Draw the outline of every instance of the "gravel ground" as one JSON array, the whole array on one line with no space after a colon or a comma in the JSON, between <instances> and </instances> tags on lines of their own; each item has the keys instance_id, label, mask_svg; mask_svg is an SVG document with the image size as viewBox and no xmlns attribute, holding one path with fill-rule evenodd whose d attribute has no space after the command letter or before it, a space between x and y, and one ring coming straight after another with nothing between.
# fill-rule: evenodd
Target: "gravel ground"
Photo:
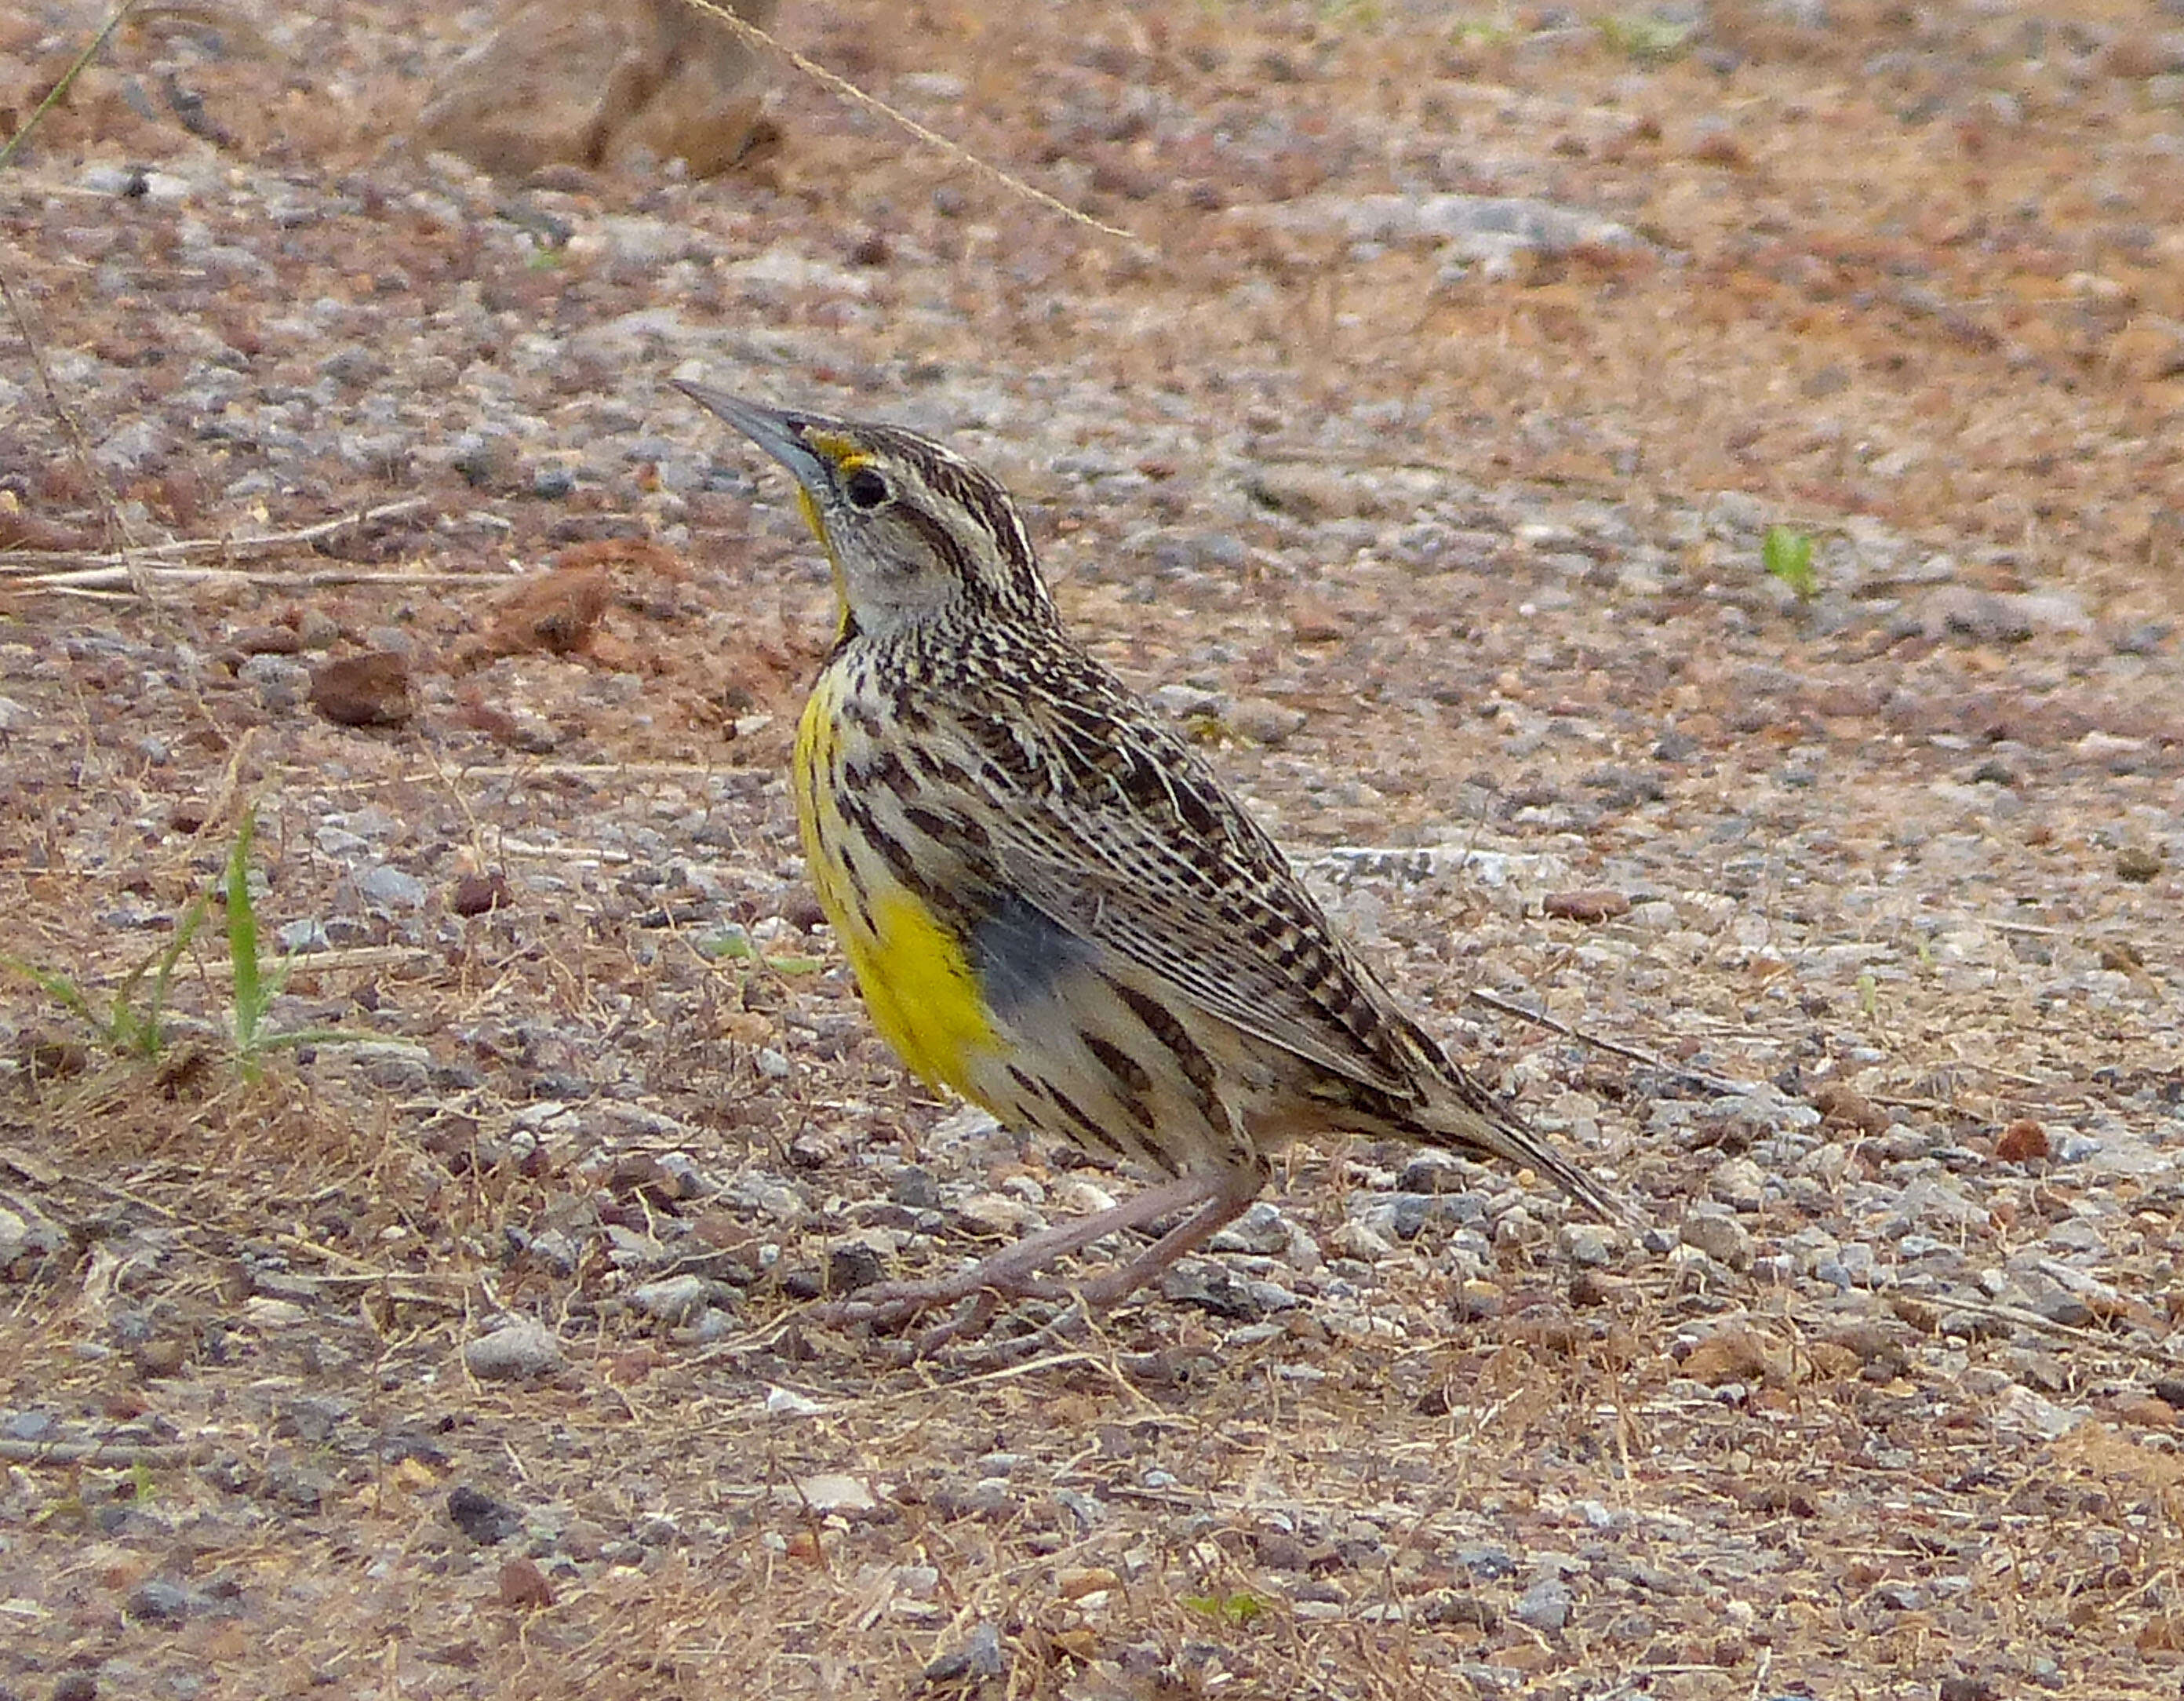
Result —
<instances>
[{"instance_id":1,"label":"gravel ground","mask_svg":"<svg viewBox=\"0 0 2184 1701\"><path fill-rule=\"evenodd\" d=\"M408 139L425 91L485 17L387 0L324 19L148 7L0 177L0 874L17 973L0 982L0 1691L26 1697L761 1693L1655 1697L2171 1695L2184 1653L2176 1217L2184 1206L2183 876L2184 17L2140 8L1552 8L1469 19L1426 5L919 12L790 8L783 36L890 103L1147 244L1074 225L784 70L773 156L700 183L666 167L499 184ZM801 876L781 768L829 600L782 482L666 386L677 375L941 433L1020 491L1068 615L1099 652L1205 742L1407 998L1644 1209L1650 1232L1602 1228L1507 1174L1387 1146L1300 1148L1214 1252L1104 1319L1028 1306L935 1361L800 1319L829 1287L939 1269L1140 1183L914 1090L871 1035ZM111 1048L254 811L250 912L290 964L243 1056L227 901L183 945L158 1046ZM39 3L0 21L0 103L20 115L99 21L86 6ZM1774 527L1813 541L1802 590L1763 566Z\"/></svg>"}]
</instances>

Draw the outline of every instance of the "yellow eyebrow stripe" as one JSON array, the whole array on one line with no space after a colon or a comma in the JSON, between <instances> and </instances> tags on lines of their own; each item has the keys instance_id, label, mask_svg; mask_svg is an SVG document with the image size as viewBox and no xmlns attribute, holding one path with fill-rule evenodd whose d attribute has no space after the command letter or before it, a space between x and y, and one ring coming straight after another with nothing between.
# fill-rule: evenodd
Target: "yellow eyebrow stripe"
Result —
<instances>
[{"instance_id":1,"label":"yellow eyebrow stripe","mask_svg":"<svg viewBox=\"0 0 2184 1701\"><path fill-rule=\"evenodd\" d=\"M858 448L854 439L840 433L809 428L803 434L803 441L805 446L830 461L838 470L846 471L870 461L871 457Z\"/></svg>"}]
</instances>

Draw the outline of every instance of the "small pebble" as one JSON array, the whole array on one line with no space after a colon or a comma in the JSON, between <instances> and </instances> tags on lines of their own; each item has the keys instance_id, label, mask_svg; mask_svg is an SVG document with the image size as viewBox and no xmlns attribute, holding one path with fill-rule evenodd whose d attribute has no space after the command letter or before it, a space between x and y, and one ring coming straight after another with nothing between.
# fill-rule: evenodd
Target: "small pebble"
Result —
<instances>
[{"instance_id":1,"label":"small pebble","mask_svg":"<svg viewBox=\"0 0 2184 1701\"><path fill-rule=\"evenodd\" d=\"M1255 1322L1265 1315L1265 1309L1251 1287L1223 1266L1208 1260L1194 1260L1169 1270L1162 1280L1162 1293L1168 1300L1195 1305L1215 1315L1244 1322Z\"/></svg>"},{"instance_id":2,"label":"small pebble","mask_svg":"<svg viewBox=\"0 0 2184 1701\"><path fill-rule=\"evenodd\" d=\"M1708 1191L1713 1199L1742 1214L1755 1213L1762 1208L1765 1194L1765 1175L1758 1164L1748 1157L1738 1157L1719 1164L1708 1178Z\"/></svg>"},{"instance_id":3,"label":"small pebble","mask_svg":"<svg viewBox=\"0 0 2184 1701\"><path fill-rule=\"evenodd\" d=\"M407 720L415 711L408 661L399 654L385 650L332 659L320 664L310 675L310 697L313 706L328 721L346 727L392 726Z\"/></svg>"},{"instance_id":4,"label":"small pebble","mask_svg":"<svg viewBox=\"0 0 2184 1701\"><path fill-rule=\"evenodd\" d=\"M357 878L357 890L369 903L391 909L413 910L423 907L429 896L429 890L423 880L394 866L382 863L373 867Z\"/></svg>"},{"instance_id":5,"label":"small pebble","mask_svg":"<svg viewBox=\"0 0 2184 1701\"><path fill-rule=\"evenodd\" d=\"M819 1514L872 1511L878 1504L867 1484L860 1477L844 1473L822 1473L799 1479L794 1486L800 1503Z\"/></svg>"},{"instance_id":6,"label":"small pebble","mask_svg":"<svg viewBox=\"0 0 2184 1701\"><path fill-rule=\"evenodd\" d=\"M1269 748L1279 748L1304 728L1308 720L1305 712L1266 698L1244 698L1234 705L1228 717L1228 724L1241 739Z\"/></svg>"},{"instance_id":7,"label":"small pebble","mask_svg":"<svg viewBox=\"0 0 2184 1701\"><path fill-rule=\"evenodd\" d=\"M313 672L302 663L280 655L255 655L248 658L237 671L237 678L255 689L262 704L269 711L283 714L297 707L315 688Z\"/></svg>"},{"instance_id":8,"label":"small pebble","mask_svg":"<svg viewBox=\"0 0 2184 1701\"><path fill-rule=\"evenodd\" d=\"M563 1365L563 1353L558 1340L551 1330L534 1319L519 1319L490 1334L469 1341L464 1350L465 1362L471 1375L483 1380L531 1380L554 1373Z\"/></svg>"},{"instance_id":9,"label":"small pebble","mask_svg":"<svg viewBox=\"0 0 2184 1701\"><path fill-rule=\"evenodd\" d=\"M655 1321L671 1325L685 1325L731 1296L724 1284L688 1273L639 1285L631 1291L630 1299L637 1308Z\"/></svg>"},{"instance_id":10,"label":"small pebble","mask_svg":"<svg viewBox=\"0 0 2184 1701\"><path fill-rule=\"evenodd\" d=\"M498 1587L500 1605L517 1610L541 1609L553 1605L556 1598L549 1581L536 1563L528 1558L518 1557L504 1563L499 1572Z\"/></svg>"},{"instance_id":11,"label":"small pebble","mask_svg":"<svg viewBox=\"0 0 2184 1701\"><path fill-rule=\"evenodd\" d=\"M1277 1206L1267 1200L1256 1201L1240 1219L1213 1236L1209 1250L1280 1257L1289 1251L1291 1242L1291 1227Z\"/></svg>"},{"instance_id":12,"label":"small pebble","mask_svg":"<svg viewBox=\"0 0 2184 1701\"><path fill-rule=\"evenodd\" d=\"M1563 1254L1574 1263L1584 1268L1596 1269L1608 1263L1612 1258L1613 1239L1611 1231L1602 1225L1586 1223L1565 1224L1559 1234Z\"/></svg>"},{"instance_id":13,"label":"small pebble","mask_svg":"<svg viewBox=\"0 0 2184 1701\"><path fill-rule=\"evenodd\" d=\"M932 1209L939 1206L941 1196L939 1186L932 1173L920 1165L907 1164L894 1172L889 1180L889 1194L894 1202L913 1209Z\"/></svg>"},{"instance_id":14,"label":"small pebble","mask_svg":"<svg viewBox=\"0 0 2184 1701\"><path fill-rule=\"evenodd\" d=\"M928 1684L957 1682L967 1678L999 1678L1006 1669L999 1633L991 1624L979 1623L959 1648L939 1656L927 1665L922 1676Z\"/></svg>"},{"instance_id":15,"label":"small pebble","mask_svg":"<svg viewBox=\"0 0 2184 1701\"><path fill-rule=\"evenodd\" d=\"M323 922L314 918L304 918L284 923L277 930L276 937L281 951L287 956L327 950L331 945L326 927Z\"/></svg>"},{"instance_id":16,"label":"small pebble","mask_svg":"<svg viewBox=\"0 0 2184 1701\"><path fill-rule=\"evenodd\" d=\"M2114 865L2116 873L2120 879L2131 883L2147 883L2156 878L2162 870L2162 860L2158 853L2148 848L2136 845L2125 847L2117 851Z\"/></svg>"},{"instance_id":17,"label":"small pebble","mask_svg":"<svg viewBox=\"0 0 2184 1701\"><path fill-rule=\"evenodd\" d=\"M449 1520L467 1536L482 1546L494 1546L521 1530L523 1517L515 1509L465 1483L451 1489L445 1502Z\"/></svg>"},{"instance_id":18,"label":"small pebble","mask_svg":"<svg viewBox=\"0 0 2184 1701\"><path fill-rule=\"evenodd\" d=\"M1514 1609L1513 1615L1521 1622L1542 1631L1560 1631L1567 1626L1574 1598L1569 1587L1557 1578L1541 1579L1527 1588Z\"/></svg>"},{"instance_id":19,"label":"small pebble","mask_svg":"<svg viewBox=\"0 0 2184 1701\"><path fill-rule=\"evenodd\" d=\"M125 1611L127 1616L140 1622L169 1625L181 1624L187 1615L190 1603L187 1592L178 1585L162 1579L149 1579L136 1585L125 1597Z\"/></svg>"},{"instance_id":20,"label":"small pebble","mask_svg":"<svg viewBox=\"0 0 2184 1701\"><path fill-rule=\"evenodd\" d=\"M1628 913L1632 906L1630 898L1621 892L1603 889L1585 889L1548 894L1542 901L1542 912L1547 917L1573 920L1592 926Z\"/></svg>"},{"instance_id":21,"label":"small pebble","mask_svg":"<svg viewBox=\"0 0 2184 1701\"><path fill-rule=\"evenodd\" d=\"M851 1294L877 1284L883 1279L884 1269L881 1257L875 1248L861 1242L852 1242L834 1247L829 1253L827 1280L827 1291L838 1295Z\"/></svg>"},{"instance_id":22,"label":"small pebble","mask_svg":"<svg viewBox=\"0 0 2184 1701\"><path fill-rule=\"evenodd\" d=\"M1735 1271L1749 1270L1755 1255L1752 1236L1735 1219L1717 1208L1702 1207L1695 1209L1680 1227L1681 1243L1708 1255Z\"/></svg>"},{"instance_id":23,"label":"small pebble","mask_svg":"<svg viewBox=\"0 0 2184 1701\"><path fill-rule=\"evenodd\" d=\"M449 909L455 914L467 918L510 906L513 901L511 889L503 874L470 871L458 877L449 898Z\"/></svg>"}]
</instances>

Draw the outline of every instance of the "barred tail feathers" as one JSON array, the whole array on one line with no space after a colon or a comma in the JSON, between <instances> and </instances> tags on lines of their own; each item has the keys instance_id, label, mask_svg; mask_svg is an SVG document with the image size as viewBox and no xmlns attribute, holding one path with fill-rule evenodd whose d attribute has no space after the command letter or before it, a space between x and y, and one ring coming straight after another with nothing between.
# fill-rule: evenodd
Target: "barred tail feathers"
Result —
<instances>
[{"instance_id":1,"label":"barred tail feathers","mask_svg":"<svg viewBox=\"0 0 2184 1701\"><path fill-rule=\"evenodd\" d=\"M1452 1092L1442 1103L1422 1108L1415 1116L1420 1142L1472 1155L1492 1157L1546 1176L1602 1219L1632 1227L1643 1226L1644 1219L1631 1203L1608 1191L1595 1178L1557 1150L1542 1135L1525 1126L1507 1105L1451 1067Z\"/></svg>"}]
</instances>

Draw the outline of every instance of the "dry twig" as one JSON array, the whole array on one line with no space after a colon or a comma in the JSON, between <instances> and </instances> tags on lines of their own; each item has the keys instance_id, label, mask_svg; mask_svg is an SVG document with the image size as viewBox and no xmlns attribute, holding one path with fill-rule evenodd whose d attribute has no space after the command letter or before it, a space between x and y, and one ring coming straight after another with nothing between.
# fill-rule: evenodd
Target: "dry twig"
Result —
<instances>
[{"instance_id":1,"label":"dry twig","mask_svg":"<svg viewBox=\"0 0 2184 1701\"><path fill-rule=\"evenodd\" d=\"M779 42L774 36L711 0L685 0L687 3L719 20L746 42L776 53L804 75L851 102L884 117L922 142L1004 187L1011 192L1057 213L1071 221L1127 243L1140 254L1150 257L1157 251L1131 231L1098 220L1029 183L918 121L852 82Z\"/></svg>"}]
</instances>

